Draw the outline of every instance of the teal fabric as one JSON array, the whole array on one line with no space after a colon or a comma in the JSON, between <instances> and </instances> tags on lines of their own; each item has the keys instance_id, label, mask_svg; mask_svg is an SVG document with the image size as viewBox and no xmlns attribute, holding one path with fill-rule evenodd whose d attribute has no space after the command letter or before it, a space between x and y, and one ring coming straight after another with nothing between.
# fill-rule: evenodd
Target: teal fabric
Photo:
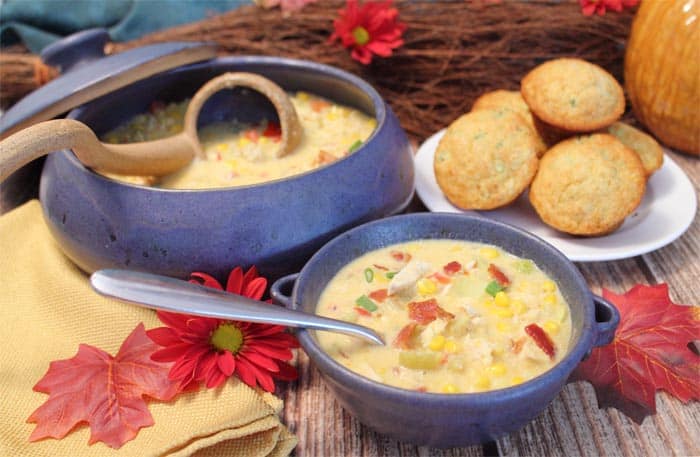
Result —
<instances>
[{"instance_id":1,"label":"teal fabric","mask_svg":"<svg viewBox=\"0 0 700 457\"><path fill-rule=\"evenodd\" d=\"M0 45L5 46L19 41L25 44L32 52L37 53L47 45L60 38L75 32L91 28L102 27L108 30L113 41L127 41L157 30L203 19L211 15L218 14L252 2L249 0L0 0Z\"/></svg>"}]
</instances>

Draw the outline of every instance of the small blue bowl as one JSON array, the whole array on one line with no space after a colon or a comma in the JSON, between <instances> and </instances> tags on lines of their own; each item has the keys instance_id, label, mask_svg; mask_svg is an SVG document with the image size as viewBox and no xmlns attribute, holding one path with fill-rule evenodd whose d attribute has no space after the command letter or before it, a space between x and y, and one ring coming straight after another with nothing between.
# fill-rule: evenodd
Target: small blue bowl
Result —
<instances>
[{"instance_id":1,"label":"small blue bowl","mask_svg":"<svg viewBox=\"0 0 700 457\"><path fill-rule=\"evenodd\" d=\"M272 296L285 306L313 313L320 296L326 285L342 267L364 253L396 243L420 239L454 239L494 244L517 256L531 259L556 282L569 305L572 321L572 334L568 353L556 366L539 376L514 387L473 394L441 394L416 392L385 385L356 374L335 361L320 348L314 331L300 330L298 336L301 345L341 405L361 422L380 433L399 440L421 445L444 448L472 445L494 440L503 435L518 430L542 412L564 385L572 371L594 346L605 345L611 341L619 320L619 313L611 303L591 293L584 279L572 262L552 246L534 235L505 224L473 216L433 213L421 213L392 217L362 225L335 238L315 254L299 273L277 280L272 287Z\"/></svg>"},{"instance_id":2,"label":"small blue bowl","mask_svg":"<svg viewBox=\"0 0 700 457\"><path fill-rule=\"evenodd\" d=\"M256 265L262 274L274 278L299 270L305 261L324 243L345 230L365 222L400 212L411 200L414 187L413 159L408 139L391 110L371 86L356 76L336 68L307 61L261 56L222 57L186 66L139 81L102 97L71 112L68 117L82 121L101 135L138 113L146 111L153 100L177 101L192 95L202 84L221 73L240 71L258 73L274 81L288 91L304 90L356 108L375 118L378 126L370 137L355 153L322 168L288 178L250 186L201 190L169 190L126 184L105 178L84 167L69 150L48 155L41 179L40 198L48 227L65 254L87 273L103 268L127 268L186 278L192 271L203 271L223 278L233 266ZM273 105L254 90L221 91L206 103L198 122L203 125L227 116L227 110L234 106L238 120L252 122L276 116Z\"/></svg>"}]
</instances>

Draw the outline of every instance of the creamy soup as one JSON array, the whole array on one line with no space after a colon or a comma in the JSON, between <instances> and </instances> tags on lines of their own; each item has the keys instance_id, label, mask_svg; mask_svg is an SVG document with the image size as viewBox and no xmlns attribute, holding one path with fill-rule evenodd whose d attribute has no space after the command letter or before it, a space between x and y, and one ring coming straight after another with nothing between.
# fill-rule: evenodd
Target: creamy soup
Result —
<instances>
[{"instance_id":1,"label":"creamy soup","mask_svg":"<svg viewBox=\"0 0 700 457\"><path fill-rule=\"evenodd\" d=\"M570 311L556 284L531 261L517 257L491 245L451 240L421 240L392 246L365 254L341 269L323 291L317 307L317 314L369 326L381 334L387 343L385 347L377 346L356 337L327 332L316 332L321 347L347 368L378 382L412 390L446 393L464 393L491 390L519 384L548 370L566 354L571 334Z\"/></svg>"},{"instance_id":2,"label":"creamy soup","mask_svg":"<svg viewBox=\"0 0 700 457\"><path fill-rule=\"evenodd\" d=\"M357 110L305 92L290 93L290 99L296 110L303 132L302 140L295 150L282 158L273 157L281 137L280 126L273 122L264 121L256 126L235 121L211 123L198 132L207 159L196 158L190 165L175 173L158 180L108 175L113 178L135 183L156 185L160 187L178 189L194 189L250 185L296 175L335 161L351 153L366 141L376 127L376 120ZM136 116L128 122L105 135L102 140L112 143L122 143L151 140L166 137L182 131L187 101L175 104L153 105L151 112Z\"/></svg>"}]
</instances>

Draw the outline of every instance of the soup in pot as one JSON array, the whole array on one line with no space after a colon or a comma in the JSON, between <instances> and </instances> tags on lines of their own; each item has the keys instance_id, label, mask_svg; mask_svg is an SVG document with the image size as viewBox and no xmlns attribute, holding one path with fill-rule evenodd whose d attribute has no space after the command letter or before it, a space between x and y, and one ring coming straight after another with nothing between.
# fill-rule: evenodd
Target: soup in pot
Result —
<instances>
[{"instance_id":1,"label":"soup in pot","mask_svg":"<svg viewBox=\"0 0 700 457\"><path fill-rule=\"evenodd\" d=\"M495 246L457 240L419 240L372 251L356 259L339 271L324 289L317 307L317 314L357 323L372 328L382 335L388 345L376 346L355 337L327 332L316 332L321 347L334 359L349 369L375 381L401 388L437 393L470 393L508 387L519 384L548 370L566 355L571 335L571 322L569 308L556 284L530 260L517 257Z\"/></svg>"},{"instance_id":2,"label":"soup in pot","mask_svg":"<svg viewBox=\"0 0 700 457\"><path fill-rule=\"evenodd\" d=\"M207 158L195 158L191 164L175 173L158 179L109 175L109 177L133 183L176 189L195 189L252 185L300 174L338 160L353 152L367 140L376 127L376 120L356 109L338 104L323 98L301 91L290 95L290 99L296 110L303 132L301 142L292 152L281 158L273 157L281 137L280 127L276 122L266 121L253 125L236 121L216 122L204 127L197 133ZM166 105L155 103L149 113L137 115L125 124L107 133L102 140L111 143L124 143L159 139L181 132L188 101Z\"/></svg>"}]
</instances>

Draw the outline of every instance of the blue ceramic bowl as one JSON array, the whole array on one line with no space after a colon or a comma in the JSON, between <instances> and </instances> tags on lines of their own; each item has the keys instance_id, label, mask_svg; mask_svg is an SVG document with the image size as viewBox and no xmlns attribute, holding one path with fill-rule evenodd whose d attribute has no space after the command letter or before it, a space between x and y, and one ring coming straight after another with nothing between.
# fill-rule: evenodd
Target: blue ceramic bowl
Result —
<instances>
[{"instance_id":1,"label":"blue ceramic bowl","mask_svg":"<svg viewBox=\"0 0 700 457\"><path fill-rule=\"evenodd\" d=\"M359 109L377 120L377 129L355 153L325 167L297 176L253 186L207 190L166 190L120 183L103 177L87 169L68 151L54 153L47 158L41 179L40 198L48 227L66 255L87 273L102 268L130 268L183 278L197 270L223 277L233 266L256 265L263 275L274 278L296 271L324 243L341 232L359 224L399 212L408 204L413 194L414 176L412 156L408 140L396 117L374 89L364 81L344 71L312 62L280 58L247 56L220 58L179 68L132 84L72 111L68 116L86 123L99 134L103 134L137 113L145 112L153 100L177 101L192 95L204 82L226 71L242 71L262 74L289 91L304 90ZM252 122L276 116L272 104L253 90L221 91L207 102L199 119L200 126L227 116L230 105L234 107L239 120Z\"/></svg>"},{"instance_id":2,"label":"blue ceramic bowl","mask_svg":"<svg viewBox=\"0 0 700 457\"><path fill-rule=\"evenodd\" d=\"M467 394L446 394L424 393L387 386L354 373L332 359L320 347L313 331L302 330L297 333L300 343L341 405L361 422L378 432L399 440L434 447L451 447L471 445L493 440L504 434L518 430L542 412L564 385L571 372L593 347L610 343L619 320L619 314L614 306L600 297L592 295L577 268L562 254L540 238L506 224L471 216L433 213L419 213L388 218L363 225L338 236L315 254L299 273L278 280L272 287L273 298L289 307L313 313L324 287L342 267L366 252L396 243L420 239L456 239L487 243L499 246L515 255L531 259L557 283L570 308L572 323L572 334L568 353L556 366L543 374L518 386L481 393ZM293 282L293 292L289 294Z\"/></svg>"}]
</instances>

